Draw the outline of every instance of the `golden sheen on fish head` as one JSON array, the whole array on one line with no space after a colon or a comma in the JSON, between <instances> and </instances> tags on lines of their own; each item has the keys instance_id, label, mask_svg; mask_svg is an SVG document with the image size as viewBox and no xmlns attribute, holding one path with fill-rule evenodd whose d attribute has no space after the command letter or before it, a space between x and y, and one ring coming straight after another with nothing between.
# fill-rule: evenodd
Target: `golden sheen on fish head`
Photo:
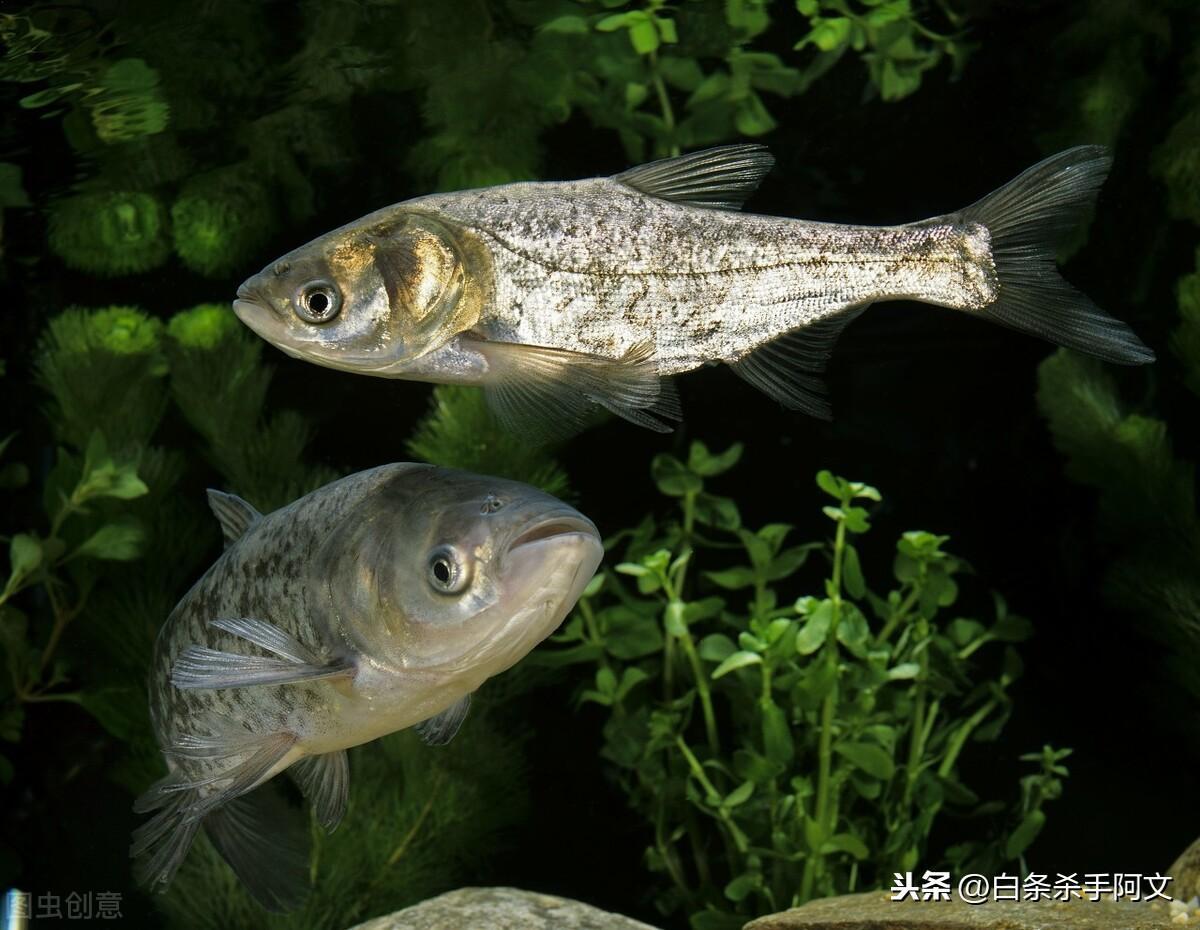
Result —
<instances>
[{"instance_id":1,"label":"golden sheen on fish head","mask_svg":"<svg viewBox=\"0 0 1200 930\"><path fill-rule=\"evenodd\" d=\"M599 566L603 552L597 530L588 518L550 495L520 483L430 466L418 466L401 473L355 507L320 551L318 571L329 580L330 606L356 650L386 668L428 672L473 687L517 662L562 622Z\"/></svg>"},{"instance_id":2,"label":"golden sheen on fish head","mask_svg":"<svg viewBox=\"0 0 1200 930\"><path fill-rule=\"evenodd\" d=\"M240 285L233 310L256 333L290 355L329 367L369 374L396 375L408 363L441 346L477 323L482 302L477 282L487 278L475 267L480 250L470 248L451 228L428 214L391 207L316 239L282 257Z\"/></svg>"}]
</instances>

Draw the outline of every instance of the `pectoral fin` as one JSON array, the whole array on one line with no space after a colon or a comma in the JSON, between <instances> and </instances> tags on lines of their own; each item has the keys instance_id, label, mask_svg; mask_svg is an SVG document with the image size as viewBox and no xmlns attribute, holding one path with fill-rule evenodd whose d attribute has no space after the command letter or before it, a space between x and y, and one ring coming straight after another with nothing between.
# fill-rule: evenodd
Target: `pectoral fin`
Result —
<instances>
[{"instance_id":1,"label":"pectoral fin","mask_svg":"<svg viewBox=\"0 0 1200 930\"><path fill-rule=\"evenodd\" d=\"M415 725L415 729L424 743L433 746L445 745L453 739L464 721L470 706L470 695L468 694L442 712Z\"/></svg>"},{"instance_id":2,"label":"pectoral fin","mask_svg":"<svg viewBox=\"0 0 1200 930\"><path fill-rule=\"evenodd\" d=\"M799 410L820 419L829 420L832 414L823 375L837 339L848 325L866 308L860 307L817 322L779 337L730 364L731 369L744 380L790 409Z\"/></svg>"},{"instance_id":3,"label":"pectoral fin","mask_svg":"<svg viewBox=\"0 0 1200 930\"><path fill-rule=\"evenodd\" d=\"M285 684L343 676L353 674L353 664L328 656L301 643L289 634L270 623L250 618L231 618L212 621L211 626L236 636L268 652L274 656L248 655L193 645L186 648L178 657L172 669L172 683L179 689L226 688L268 684Z\"/></svg>"},{"instance_id":4,"label":"pectoral fin","mask_svg":"<svg viewBox=\"0 0 1200 930\"><path fill-rule=\"evenodd\" d=\"M208 502L221 527L226 548L235 542L262 518L262 514L250 504L238 496L209 488L207 492Z\"/></svg>"},{"instance_id":5,"label":"pectoral fin","mask_svg":"<svg viewBox=\"0 0 1200 930\"><path fill-rule=\"evenodd\" d=\"M633 168L614 176L615 180L655 197L695 206L738 211L774 165L774 158L766 147L758 144L739 144L712 148L678 157L663 159Z\"/></svg>"},{"instance_id":6,"label":"pectoral fin","mask_svg":"<svg viewBox=\"0 0 1200 930\"><path fill-rule=\"evenodd\" d=\"M631 422L663 433L673 428L664 420L678 420L681 414L676 394L668 383L659 378L651 342L639 343L616 360L596 355L514 343L479 341L472 346L486 358L489 370L484 383L488 404L503 426L537 441L572 435L587 424L598 405Z\"/></svg>"},{"instance_id":7,"label":"pectoral fin","mask_svg":"<svg viewBox=\"0 0 1200 930\"><path fill-rule=\"evenodd\" d=\"M302 792L312 804L317 818L326 831L333 832L344 816L348 800L349 781L348 758L344 750L313 756L307 756L291 766L290 771Z\"/></svg>"}]
</instances>

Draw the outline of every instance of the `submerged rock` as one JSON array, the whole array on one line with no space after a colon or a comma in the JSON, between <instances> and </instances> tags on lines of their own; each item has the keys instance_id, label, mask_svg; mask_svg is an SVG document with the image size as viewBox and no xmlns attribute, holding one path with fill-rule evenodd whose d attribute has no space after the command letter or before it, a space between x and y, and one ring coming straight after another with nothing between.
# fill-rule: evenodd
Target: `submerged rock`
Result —
<instances>
[{"instance_id":1,"label":"submerged rock","mask_svg":"<svg viewBox=\"0 0 1200 930\"><path fill-rule=\"evenodd\" d=\"M813 901L800 907L754 920L746 925L744 930L1177 930L1181 927L1200 927L1200 918L1174 903L1160 900L1146 902L1076 899L1069 901L990 901L979 904L969 904L957 898L947 901L892 901L890 892L868 892Z\"/></svg>"},{"instance_id":2,"label":"submerged rock","mask_svg":"<svg viewBox=\"0 0 1200 930\"><path fill-rule=\"evenodd\" d=\"M463 930L467 928L486 928L490 930L657 930L649 925L569 899L511 888L464 888L449 892L394 913L358 925L350 930Z\"/></svg>"}]
</instances>

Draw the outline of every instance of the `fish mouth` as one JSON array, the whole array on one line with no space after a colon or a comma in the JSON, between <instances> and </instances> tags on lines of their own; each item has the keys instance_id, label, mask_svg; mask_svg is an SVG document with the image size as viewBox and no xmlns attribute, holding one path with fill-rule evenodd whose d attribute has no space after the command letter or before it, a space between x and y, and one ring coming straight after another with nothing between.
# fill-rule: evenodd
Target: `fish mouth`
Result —
<instances>
[{"instance_id":1,"label":"fish mouth","mask_svg":"<svg viewBox=\"0 0 1200 930\"><path fill-rule=\"evenodd\" d=\"M571 536L589 537L599 540L599 534L594 524L589 520L576 512L551 514L534 521L517 535L509 546L509 552L539 543Z\"/></svg>"}]
</instances>

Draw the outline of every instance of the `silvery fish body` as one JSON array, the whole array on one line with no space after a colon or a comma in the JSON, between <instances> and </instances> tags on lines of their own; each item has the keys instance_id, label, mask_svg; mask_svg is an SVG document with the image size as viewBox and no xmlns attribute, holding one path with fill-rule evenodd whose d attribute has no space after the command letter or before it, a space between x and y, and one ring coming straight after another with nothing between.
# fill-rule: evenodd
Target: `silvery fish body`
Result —
<instances>
[{"instance_id":1,"label":"silvery fish body","mask_svg":"<svg viewBox=\"0 0 1200 930\"><path fill-rule=\"evenodd\" d=\"M512 666L562 622L598 566L603 551L594 526L582 515L548 495L518 483L414 464L395 464L348 476L264 517L234 496L209 492L229 547L172 611L157 639L149 688L153 726L170 771L134 805L157 814L136 832L131 853L141 858L139 877L152 887L168 885L201 825L259 902L273 909L287 909L303 895L307 865L302 832L289 827L283 806L258 786L289 769L328 830L342 818L348 789L346 749L413 725L428 743L444 743L454 735L466 712L470 696L486 679Z\"/></svg>"},{"instance_id":2,"label":"silvery fish body","mask_svg":"<svg viewBox=\"0 0 1200 930\"><path fill-rule=\"evenodd\" d=\"M326 366L371 375L483 386L495 411L513 428L573 426L596 404L643 425L661 429L679 412L664 377L720 362L786 406L828 416L819 376L840 331L866 306L884 300L911 299L972 313L1115 362L1136 365L1154 357L1127 327L1100 311L1056 274L1054 244L1092 203L1111 163L1101 148L1084 146L1053 156L965 210L900 226L876 227L829 224L736 212L773 163L765 148L743 144L648 164L611 177L568 182L524 183L421 197L377 211L291 252L241 285L234 310L252 329L290 354Z\"/></svg>"}]
</instances>

